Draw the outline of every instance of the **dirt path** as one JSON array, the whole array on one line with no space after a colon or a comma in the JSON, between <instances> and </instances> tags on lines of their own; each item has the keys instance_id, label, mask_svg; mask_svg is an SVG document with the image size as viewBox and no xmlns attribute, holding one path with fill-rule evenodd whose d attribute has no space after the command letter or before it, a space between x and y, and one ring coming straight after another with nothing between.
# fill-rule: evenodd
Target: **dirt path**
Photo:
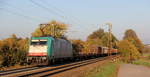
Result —
<instances>
[{"instance_id":1,"label":"dirt path","mask_svg":"<svg viewBox=\"0 0 150 77\"><path fill-rule=\"evenodd\" d=\"M150 77L150 68L144 66L138 65L126 64L122 64L120 67L118 74L118 77Z\"/></svg>"}]
</instances>

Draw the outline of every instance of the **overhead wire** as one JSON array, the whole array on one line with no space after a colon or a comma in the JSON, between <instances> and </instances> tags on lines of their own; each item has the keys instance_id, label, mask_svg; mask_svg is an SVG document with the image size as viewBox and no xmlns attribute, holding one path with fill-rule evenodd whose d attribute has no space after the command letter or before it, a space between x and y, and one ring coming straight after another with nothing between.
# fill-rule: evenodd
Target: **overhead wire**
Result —
<instances>
[{"instance_id":1,"label":"overhead wire","mask_svg":"<svg viewBox=\"0 0 150 77\"><path fill-rule=\"evenodd\" d=\"M63 18L64 20L66 20L68 23L71 23L69 22L70 20L68 18L67 15L62 15L62 14L66 14L63 11L53 6L52 7L55 8L55 10L54 9L51 9L45 6L44 5L46 4L46 5L51 5L49 3L46 2L43 2L44 0L41 1L40 2L39 1L38 2L33 0L28 0L37 6L44 9L49 12L55 14L56 16ZM79 22L73 20L73 22L79 24ZM44 3L44 5L41 4ZM70 18L73 18L73 17L70 17ZM72 25L72 24L69 24L69 25ZM60 13L60 12L62 12ZM42 2L42 3L41 2ZM57 11L56 11L57 10Z\"/></svg>"},{"instance_id":2,"label":"overhead wire","mask_svg":"<svg viewBox=\"0 0 150 77\"><path fill-rule=\"evenodd\" d=\"M69 20L67 19L67 16L61 15L63 13L63 14L66 14L61 10L59 8L56 7L54 5L53 8L55 8L55 11L54 10L52 10L50 8L45 7L45 6L41 5L39 2L33 0L28 0L31 2L35 5L66 20ZM35 21L35 19L34 18L26 15L24 15L16 12L10 11L11 10L3 9L5 11L15 15L21 16L25 18L31 19ZM74 20L79 23L80 21L78 22L78 20L77 19L76 20L74 16L70 17L70 18L74 18ZM47 2L45 2L47 5L50 5L50 4L48 4ZM15 7L12 8L19 9ZM56 9L58 12L56 12ZM60 12L59 14L58 12ZM9 5L9 6L11 6ZM52 5L51 5L52 6ZM60 13L61 13L61 14ZM37 20L37 19L36 20Z\"/></svg>"},{"instance_id":3,"label":"overhead wire","mask_svg":"<svg viewBox=\"0 0 150 77\"><path fill-rule=\"evenodd\" d=\"M17 11L19 11L19 12L27 12L22 9L20 9L20 8L16 7L14 5L5 2L5 5L6 7L13 8L13 9L16 9ZM25 15L25 16L27 16L33 19L36 19L36 20L42 20L41 18L43 18L43 17L40 17L40 18L39 17L33 17L33 16ZM44 19L46 19L44 18ZM23 15L24 15L24 14Z\"/></svg>"},{"instance_id":4,"label":"overhead wire","mask_svg":"<svg viewBox=\"0 0 150 77\"><path fill-rule=\"evenodd\" d=\"M7 13L19 16L23 17L27 19L32 19L30 17L19 14L5 9L2 10L6 12L7 12ZM21 33L22 36L27 36L24 34L22 35ZM36 22L38 21L33 20ZM1 7L0 9L2 9ZM19 34L20 34L20 33L19 32Z\"/></svg>"},{"instance_id":5,"label":"overhead wire","mask_svg":"<svg viewBox=\"0 0 150 77\"><path fill-rule=\"evenodd\" d=\"M44 6L33 0L29 0L29 1L37 6L42 8L49 12L54 14L62 18L66 18L65 17L53 11L52 11L48 8Z\"/></svg>"},{"instance_id":6,"label":"overhead wire","mask_svg":"<svg viewBox=\"0 0 150 77\"><path fill-rule=\"evenodd\" d=\"M23 17L27 19L30 19L37 22L38 21L40 21L33 18L19 13L13 11L7 10L9 9L0 8L2 10L8 13L19 16Z\"/></svg>"},{"instance_id":7,"label":"overhead wire","mask_svg":"<svg viewBox=\"0 0 150 77\"><path fill-rule=\"evenodd\" d=\"M68 20L68 15L65 14L65 12L58 8L47 2L43 0L41 1L39 1L49 6L51 6L52 9L50 9L60 14L64 17L66 17L64 18ZM74 19L73 21L75 22ZM72 18L71 16L70 18Z\"/></svg>"},{"instance_id":8,"label":"overhead wire","mask_svg":"<svg viewBox=\"0 0 150 77\"><path fill-rule=\"evenodd\" d=\"M55 15L64 19L68 21L68 20L66 16L62 15L59 13L41 4L43 3L32 0L28 0L31 2L35 5L43 9L44 10L46 10L48 12L55 14ZM45 3L47 3L46 1ZM69 25L71 25L70 23ZM70 22L68 22L68 23L69 23Z\"/></svg>"},{"instance_id":9,"label":"overhead wire","mask_svg":"<svg viewBox=\"0 0 150 77\"><path fill-rule=\"evenodd\" d=\"M13 15L22 17L26 19L33 20L31 21L39 22L39 20L37 20L37 19L23 14L10 10L7 9L3 7L4 8L0 7L0 11L2 11ZM24 10L20 10L16 7L7 3L7 7L8 6L12 8L15 8L17 10L22 11ZM25 33L21 34L22 33L19 33L19 37L20 35L25 37L26 36ZM5 4L6 4L6 3L5 2Z\"/></svg>"},{"instance_id":10,"label":"overhead wire","mask_svg":"<svg viewBox=\"0 0 150 77\"><path fill-rule=\"evenodd\" d=\"M81 22L78 18L74 16L67 13L67 16L66 14L63 10L56 7L49 2L47 0L47 2L44 0L40 1L44 3L45 3L45 4L50 6L51 8L55 8L53 10L58 12L64 15L66 16L64 17L66 17L73 20L73 22L74 22L79 25L92 25L93 24L89 24L85 23L87 24ZM79 27L81 26L77 26ZM84 29L85 29L85 28L84 27Z\"/></svg>"},{"instance_id":11,"label":"overhead wire","mask_svg":"<svg viewBox=\"0 0 150 77\"><path fill-rule=\"evenodd\" d=\"M56 7L48 2L47 2L43 0L39 2L42 2L47 5L52 6L50 7L54 9L52 10L62 14L65 18L66 16L66 19L70 18L70 19L74 20L72 21L78 24L81 24L80 20L75 17L76 16L70 15L66 15L66 13L62 10Z\"/></svg>"},{"instance_id":12,"label":"overhead wire","mask_svg":"<svg viewBox=\"0 0 150 77\"><path fill-rule=\"evenodd\" d=\"M80 25L82 25L80 21L81 20L79 20L75 17L71 15L66 15L66 13L62 10L58 8L53 5L50 4L50 3L43 0L39 2L45 3L43 4L46 5L50 6L49 9L50 7L53 8L49 10L51 10L63 15L65 18L65 20L68 20L68 18L71 18L74 23ZM72 31L73 32L78 32L76 31ZM70 31L68 31L68 32L72 32ZM68 24L71 25L73 24ZM79 25L78 28L80 27ZM70 16L72 17L69 17ZM89 24L88 23L88 25L89 25Z\"/></svg>"}]
</instances>

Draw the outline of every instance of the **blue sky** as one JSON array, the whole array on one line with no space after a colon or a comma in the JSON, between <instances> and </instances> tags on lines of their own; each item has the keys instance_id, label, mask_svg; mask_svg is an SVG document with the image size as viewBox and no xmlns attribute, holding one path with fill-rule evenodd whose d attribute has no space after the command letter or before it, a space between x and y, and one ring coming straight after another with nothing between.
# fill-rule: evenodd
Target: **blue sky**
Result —
<instances>
[{"instance_id":1,"label":"blue sky","mask_svg":"<svg viewBox=\"0 0 150 77\"><path fill-rule=\"evenodd\" d=\"M40 23L45 23L52 20L56 20L69 24L69 29L67 35L70 38L81 39L85 40L87 36L95 30L99 28L103 28L107 31L108 27L104 26L101 26L108 22L112 23L113 25L113 32L116 37L120 39L122 38L125 30L128 29L132 29L136 31L140 39L145 43L150 43L150 35L149 37L150 31L149 32L150 26L150 20L149 22L150 16L150 0L0 0L0 39L6 38L8 37L13 33L17 34L17 36L22 37L30 37L32 32L37 28ZM40 7L32 3L32 1L37 3L41 5ZM44 8L40 8L43 6L44 6Z\"/></svg>"}]
</instances>

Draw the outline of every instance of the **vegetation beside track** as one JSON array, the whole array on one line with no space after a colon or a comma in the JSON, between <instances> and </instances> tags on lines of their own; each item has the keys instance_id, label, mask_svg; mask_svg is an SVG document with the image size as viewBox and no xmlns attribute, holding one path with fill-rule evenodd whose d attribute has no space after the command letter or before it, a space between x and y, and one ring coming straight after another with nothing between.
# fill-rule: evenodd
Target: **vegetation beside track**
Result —
<instances>
[{"instance_id":1,"label":"vegetation beside track","mask_svg":"<svg viewBox=\"0 0 150 77\"><path fill-rule=\"evenodd\" d=\"M150 67L150 62L146 60L142 59L139 60L131 62L133 63L131 64L142 65Z\"/></svg>"},{"instance_id":2,"label":"vegetation beside track","mask_svg":"<svg viewBox=\"0 0 150 77\"><path fill-rule=\"evenodd\" d=\"M117 77L117 73L119 66L121 62L120 61L112 62L113 61L109 61L107 62L102 65L98 67L93 69L93 70L88 71L85 75L85 77Z\"/></svg>"},{"instance_id":3,"label":"vegetation beside track","mask_svg":"<svg viewBox=\"0 0 150 77\"><path fill-rule=\"evenodd\" d=\"M144 54L142 58L138 60L132 62L132 64L141 65L147 66L150 67L150 53L148 54Z\"/></svg>"},{"instance_id":4,"label":"vegetation beside track","mask_svg":"<svg viewBox=\"0 0 150 77\"><path fill-rule=\"evenodd\" d=\"M0 68L13 66L16 65L25 65L26 60L26 56L28 48L28 38L21 38L17 37L14 33L11 37L1 40L0 41Z\"/></svg>"}]
</instances>

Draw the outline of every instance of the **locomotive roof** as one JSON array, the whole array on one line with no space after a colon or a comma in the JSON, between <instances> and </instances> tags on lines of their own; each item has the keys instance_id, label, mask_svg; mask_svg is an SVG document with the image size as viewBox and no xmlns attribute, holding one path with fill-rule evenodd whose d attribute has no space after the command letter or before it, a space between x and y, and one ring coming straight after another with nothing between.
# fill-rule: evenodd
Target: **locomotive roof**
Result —
<instances>
[{"instance_id":1,"label":"locomotive roof","mask_svg":"<svg viewBox=\"0 0 150 77\"><path fill-rule=\"evenodd\" d=\"M50 39L54 40L54 38L52 37L31 37L31 39Z\"/></svg>"},{"instance_id":2,"label":"locomotive roof","mask_svg":"<svg viewBox=\"0 0 150 77\"><path fill-rule=\"evenodd\" d=\"M69 43L69 41L64 39L51 37L32 37L30 38L35 40L42 39L46 39L53 40L57 40L68 41Z\"/></svg>"}]
</instances>

